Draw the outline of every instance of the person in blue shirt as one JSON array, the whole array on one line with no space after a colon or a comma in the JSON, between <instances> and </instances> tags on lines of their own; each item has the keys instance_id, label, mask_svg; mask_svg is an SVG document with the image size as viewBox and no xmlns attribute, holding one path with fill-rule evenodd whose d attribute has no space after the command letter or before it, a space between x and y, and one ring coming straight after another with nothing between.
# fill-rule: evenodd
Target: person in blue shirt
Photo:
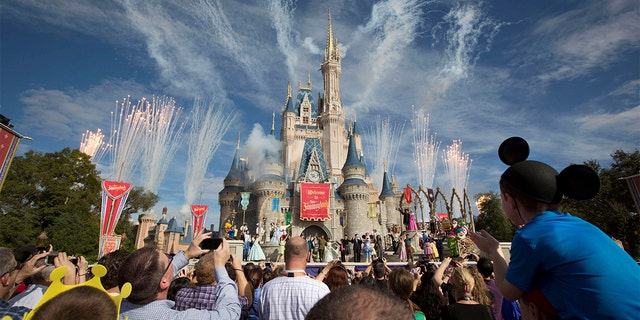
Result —
<instances>
[{"instance_id":1,"label":"person in blue shirt","mask_svg":"<svg viewBox=\"0 0 640 320\"><path fill-rule=\"evenodd\" d=\"M511 166L501 175L500 184L503 210L511 222L519 227L512 241L510 263L506 262L497 240L484 230L479 234L470 234L471 238L479 249L489 254L494 262L495 281L502 295L511 301L521 298L526 293L539 289L551 304L561 319L633 319L640 315L640 268L631 257L597 227L579 218L559 211L561 199L565 196L580 200L593 198L599 189L598 175L586 166L571 165L560 173L545 163L526 159L528 155L528 146L522 138L510 138L501 145L499 153L502 161Z\"/></svg>"}]
</instances>

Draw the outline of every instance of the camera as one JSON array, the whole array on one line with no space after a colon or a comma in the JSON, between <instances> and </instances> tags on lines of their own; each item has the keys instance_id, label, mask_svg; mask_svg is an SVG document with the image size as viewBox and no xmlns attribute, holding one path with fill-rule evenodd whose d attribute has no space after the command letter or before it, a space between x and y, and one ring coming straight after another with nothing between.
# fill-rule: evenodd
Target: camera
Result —
<instances>
[{"instance_id":1,"label":"camera","mask_svg":"<svg viewBox=\"0 0 640 320\"><path fill-rule=\"evenodd\" d=\"M54 259L58 256L58 252L56 251L51 251L45 258L45 265L49 266L53 266L54 264ZM76 257L69 257L68 260L72 262L76 267L79 259Z\"/></svg>"},{"instance_id":2,"label":"camera","mask_svg":"<svg viewBox=\"0 0 640 320\"><path fill-rule=\"evenodd\" d=\"M222 238L207 238L203 239L199 246L200 246L201 249L205 249L214 250L218 248L222 242Z\"/></svg>"}]
</instances>

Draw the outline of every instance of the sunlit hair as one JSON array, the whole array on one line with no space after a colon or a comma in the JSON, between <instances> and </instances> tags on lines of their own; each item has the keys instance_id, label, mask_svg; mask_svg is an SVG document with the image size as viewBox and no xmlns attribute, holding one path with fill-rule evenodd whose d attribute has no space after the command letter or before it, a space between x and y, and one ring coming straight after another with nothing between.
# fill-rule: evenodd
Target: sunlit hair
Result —
<instances>
[{"instance_id":1,"label":"sunlit hair","mask_svg":"<svg viewBox=\"0 0 640 320\"><path fill-rule=\"evenodd\" d=\"M420 311L420 308L414 303L410 299L413 292L414 276L408 272L405 268L397 268L389 274L388 284L389 288L394 294L407 303L412 312Z\"/></svg>"},{"instance_id":2,"label":"sunlit hair","mask_svg":"<svg viewBox=\"0 0 640 320\"><path fill-rule=\"evenodd\" d=\"M481 304L489 305L492 306L494 302L491 296L489 296L489 290L484 281L483 275L481 274L476 266L468 266L467 268L474 278L475 285L472 292L472 296L475 298L473 299Z\"/></svg>"},{"instance_id":3,"label":"sunlit hair","mask_svg":"<svg viewBox=\"0 0 640 320\"><path fill-rule=\"evenodd\" d=\"M212 252L211 252L202 256L196 264L195 263L194 271L198 284L204 285L208 285L213 284L216 280L214 271L215 267L214 260L214 256Z\"/></svg>"},{"instance_id":4,"label":"sunlit hair","mask_svg":"<svg viewBox=\"0 0 640 320\"><path fill-rule=\"evenodd\" d=\"M462 267L454 268L449 280L453 287L456 299L465 296L471 296L475 285L475 281L473 275L466 268Z\"/></svg>"}]
</instances>

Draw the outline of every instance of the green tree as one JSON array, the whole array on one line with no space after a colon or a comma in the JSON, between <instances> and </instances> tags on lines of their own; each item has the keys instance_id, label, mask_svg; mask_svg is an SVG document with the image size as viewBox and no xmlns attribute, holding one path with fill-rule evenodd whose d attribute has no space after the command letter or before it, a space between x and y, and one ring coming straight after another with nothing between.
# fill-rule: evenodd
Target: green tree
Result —
<instances>
[{"instance_id":1,"label":"green tree","mask_svg":"<svg viewBox=\"0 0 640 320\"><path fill-rule=\"evenodd\" d=\"M88 247L79 245L91 241L95 242L96 236L91 239L86 236L85 228L98 221L100 202L100 179L95 167L87 155L79 151L66 148L58 152L44 154L30 151L23 156L14 158L0 195L0 207L3 213L0 217L0 241L3 246L13 247L28 244L34 244L37 237L42 231L46 231L50 241L56 245L56 249L82 254L90 253ZM68 239L68 235L63 235L62 222L73 223L69 228L74 239Z\"/></svg>"},{"instance_id":2,"label":"green tree","mask_svg":"<svg viewBox=\"0 0 640 320\"><path fill-rule=\"evenodd\" d=\"M611 156L613 161L609 168L601 168L598 162L594 160L587 160L584 164L594 169L600 178L600 191L592 200L581 201L566 198L563 202L563 210L578 216L595 225L608 235L622 241L625 249L635 259L640 259L640 244L638 240L640 236L640 217L627 184L624 178L640 173L640 153L637 149L633 152L629 153L619 150L615 151Z\"/></svg>"},{"instance_id":3,"label":"green tree","mask_svg":"<svg viewBox=\"0 0 640 320\"><path fill-rule=\"evenodd\" d=\"M479 208L479 215L477 218L475 226L477 231L484 229L498 240L504 242L510 242L515 234L515 228L506 216L503 210L500 197L495 192L491 191L490 192L477 194L475 198Z\"/></svg>"},{"instance_id":4,"label":"green tree","mask_svg":"<svg viewBox=\"0 0 640 320\"><path fill-rule=\"evenodd\" d=\"M45 231L55 250L84 255L90 261L97 259L101 200L101 179L98 172L88 156L80 151L66 148L58 152L44 154L30 151L19 157L15 157L0 194L0 246L15 247L27 244L35 244L38 235ZM123 243L124 248L133 249L133 225L130 220L131 215L151 208L158 202L158 196L139 187L134 187L129 195L115 232L119 234L126 234L129 240Z\"/></svg>"}]
</instances>

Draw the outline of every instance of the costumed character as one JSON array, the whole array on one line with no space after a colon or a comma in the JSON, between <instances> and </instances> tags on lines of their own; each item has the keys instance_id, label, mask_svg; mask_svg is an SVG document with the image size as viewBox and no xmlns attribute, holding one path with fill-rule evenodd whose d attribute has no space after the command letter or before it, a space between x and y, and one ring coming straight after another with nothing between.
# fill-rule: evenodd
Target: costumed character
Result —
<instances>
[{"instance_id":1,"label":"costumed character","mask_svg":"<svg viewBox=\"0 0 640 320\"><path fill-rule=\"evenodd\" d=\"M283 235L280 228L273 224L274 231L273 234L272 239L272 243L277 244L279 244L279 242L281 238Z\"/></svg>"},{"instance_id":2,"label":"costumed character","mask_svg":"<svg viewBox=\"0 0 640 320\"><path fill-rule=\"evenodd\" d=\"M249 257L248 256L251 246L252 238L250 234L249 230L245 230L244 234L243 235L244 244L243 253L243 257L245 260Z\"/></svg>"},{"instance_id":3,"label":"costumed character","mask_svg":"<svg viewBox=\"0 0 640 320\"><path fill-rule=\"evenodd\" d=\"M365 257L366 261L364 262L370 263L371 261L372 253L374 250L371 240L369 235L367 235L364 241L364 247Z\"/></svg>"},{"instance_id":4,"label":"costumed character","mask_svg":"<svg viewBox=\"0 0 640 320\"><path fill-rule=\"evenodd\" d=\"M463 221L458 228L457 233L457 240L459 256L465 257L473 251L474 247L473 241L468 237L467 238L468 232L468 228Z\"/></svg>"},{"instance_id":5,"label":"costumed character","mask_svg":"<svg viewBox=\"0 0 640 320\"><path fill-rule=\"evenodd\" d=\"M231 238L231 235L232 225L230 221L231 220L227 220L224 225L225 233L225 235L229 238L227 239Z\"/></svg>"},{"instance_id":6,"label":"costumed character","mask_svg":"<svg viewBox=\"0 0 640 320\"><path fill-rule=\"evenodd\" d=\"M433 254L429 258L433 260L438 260L439 258L439 253L436 242L435 243L434 239L429 239L429 244L432 250Z\"/></svg>"},{"instance_id":7,"label":"costumed character","mask_svg":"<svg viewBox=\"0 0 640 320\"><path fill-rule=\"evenodd\" d=\"M407 261L407 249L404 240L407 236L406 233L403 233L400 237L398 248L398 257L399 261L403 261L401 262Z\"/></svg>"},{"instance_id":8,"label":"costumed character","mask_svg":"<svg viewBox=\"0 0 640 320\"><path fill-rule=\"evenodd\" d=\"M259 236L255 234L253 244L251 247L247 260L250 261L262 261L266 260L265 254L264 253L259 243Z\"/></svg>"},{"instance_id":9,"label":"costumed character","mask_svg":"<svg viewBox=\"0 0 640 320\"><path fill-rule=\"evenodd\" d=\"M452 257L458 257L459 255L459 251L457 243L457 238L454 232L449 232L447 236L446 243L447 241L447 246L449 249L449 256Z\"/></svg>"},{"instance_id":10,"label":"costumed character","mask_svg":"<svg viewBox=\"0 0 640 320\"><path fill-rule=\"evenodd\" d=\"M415 213L411 211L409 211L409 222L407 228L407 230L411 231L415 231L418 230L418 229L415 217Z\"/></svg>"}]
</instances>

